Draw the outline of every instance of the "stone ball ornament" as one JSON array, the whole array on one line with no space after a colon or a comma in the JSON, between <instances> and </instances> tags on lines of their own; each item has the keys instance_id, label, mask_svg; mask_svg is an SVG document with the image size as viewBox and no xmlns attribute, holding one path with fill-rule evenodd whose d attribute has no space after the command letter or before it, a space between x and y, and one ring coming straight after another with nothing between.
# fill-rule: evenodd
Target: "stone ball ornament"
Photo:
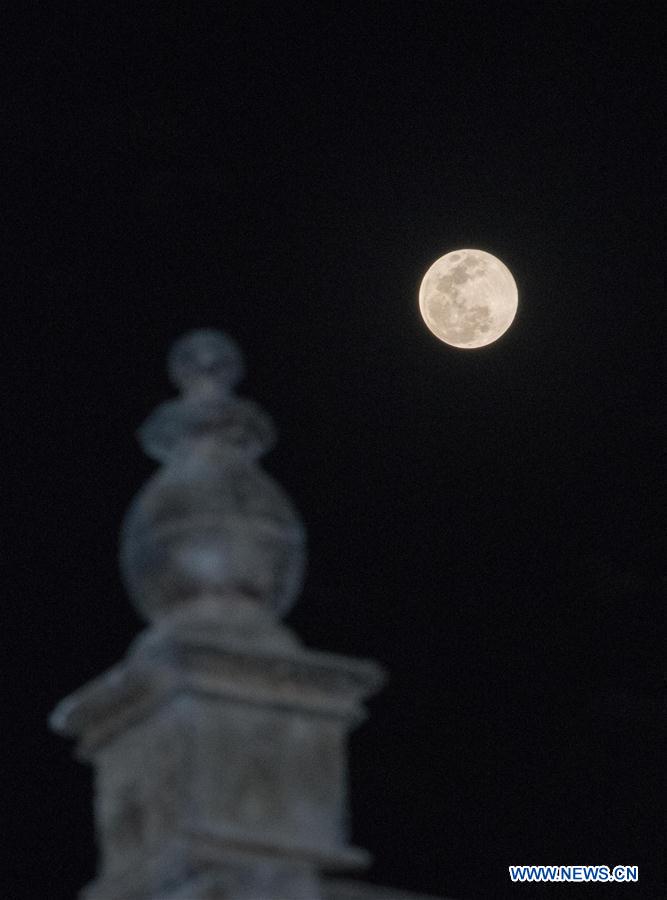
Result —
<instances>
[{"instance_id":1,"label":"stone ball ornament","mask_svg":"<svg viewBox=\"0 0 667 900\"><path fill-rule=\"evenodd\" d=\"M167 366L169 377L173 384L182 391L229 394L245 375L245 367L242 354L236 343L224 333L213 329L197 329L186 334L174 343L168 355Z\"/></svg>"},{"instance_id":2,"label":"stone ball ornament","mask_svg":"<svg viewBox=\"0 0 667 900\"><path fill-rule=\"evenodd\" d=\"M234 396L233 389L244 373L243 356L234 342L224 333L208 329L190 332L175 343L168 358L170 379L181 389L181 396L158 407L140 429L138 438L146 454L163 464L133 500L123 523L120 544L121 573L136 609L147 619L155 620L203 599L219 603L221 614L237 597L256 604L273 616L283 616L294 603L302 584L305 565L305 529L288 496L260 466L257 459L274 444L275 432L270 418L254 402Z\"/></svg>"}]
</instances>

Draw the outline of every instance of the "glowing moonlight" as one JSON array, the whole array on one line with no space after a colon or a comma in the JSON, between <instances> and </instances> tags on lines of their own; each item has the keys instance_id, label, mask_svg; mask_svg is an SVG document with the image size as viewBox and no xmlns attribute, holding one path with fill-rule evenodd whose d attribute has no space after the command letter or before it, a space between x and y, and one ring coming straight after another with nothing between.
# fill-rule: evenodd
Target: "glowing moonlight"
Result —
<instances>
[{"instance_id":1,"label":"glowing moonlight","mask_svg":"<svg viewBox=\"0 0 667 900\"><path fill-rule=\"evenodd\" d=\"M516 283L507 267L493 255L477 249L463 249L450 252L436 260L426 272L419 289L419 305L422 316L427 326L439 339L455 347L469 349L482 347L495 341L509 328L516 314L518 299Z\"/></svg>"}]
</instances>

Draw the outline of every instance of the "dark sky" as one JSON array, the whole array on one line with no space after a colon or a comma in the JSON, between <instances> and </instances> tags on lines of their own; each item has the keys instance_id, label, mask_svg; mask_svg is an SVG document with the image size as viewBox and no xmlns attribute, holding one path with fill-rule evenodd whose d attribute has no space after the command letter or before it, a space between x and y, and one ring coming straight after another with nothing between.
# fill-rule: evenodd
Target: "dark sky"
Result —
<instances>
[{"instance_id":1,"label":"dark sky","mask_svg":"<svg viewBox=\"0 0 667 900\"><path fill-rule=\"evenodd\" d=\"M195 325L226 329L245 349L249 374L241 389L275 417L281 439L264 464L292 496L308 527L310 561L305 590L289 621L311 647L380 659L392 676L351 745L353 840L376 856L371 880L466 899L550 894L509 885L509 863L639 864L641 884L625 890L595 886L595 896L657 897L660 834L658 748L661 526L657 464L664 390L656 366L663 308L658 249L657 102L652 94L661 47L657 4L474 2L361 3L119 3L111 16L94 4L28 4L5 29L13 55L5 55L6 198L3 211L11 280L7 303L10 498L5 507L10 553L4 608L9 683L3 744L14 751L2 775L12 844L7 898L65 900L94 873L90 773L71 759L71 745L47 732L46 717L58 700L120 659L142 624L129 605L117 571L117 532L128 503L153 470L133 434L156 404L172 395L163 364L170 341ZM467 245L493 252L512 270L521 295L517 319L501 341L479 351L456 351L434 338L420 320L416 299L419 280L436 256Z\"/></svg>"}]
</instances>

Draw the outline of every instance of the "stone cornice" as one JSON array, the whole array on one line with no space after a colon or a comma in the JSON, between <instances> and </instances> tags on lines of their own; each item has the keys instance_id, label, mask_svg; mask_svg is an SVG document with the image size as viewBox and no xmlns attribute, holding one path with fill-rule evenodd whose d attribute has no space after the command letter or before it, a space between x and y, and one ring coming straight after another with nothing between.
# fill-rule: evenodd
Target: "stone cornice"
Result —
<instances>
[{"instance_id":1,"label":"stone cornice","mask_svg":"<svg viewBox=\"0 0 667 900\"><path fill-rule=\"evenodd\" d=\"M50 719L52 728L62 734L79 739L78 755L84 759L121 730L153 713L177 696L214 697L227 701L273 708L300 710L308 713L359 722L365 717L362 701L380 688L385 676L382 668L375 661L354 659L331 653L308 650L300 646L285 627L276 625L275 647L263 647L237 637L206 634L174 636L162 633L157 629L148 629L135 644L125 660L63 700L55 709Z\"/></svg>"}]
</instances>

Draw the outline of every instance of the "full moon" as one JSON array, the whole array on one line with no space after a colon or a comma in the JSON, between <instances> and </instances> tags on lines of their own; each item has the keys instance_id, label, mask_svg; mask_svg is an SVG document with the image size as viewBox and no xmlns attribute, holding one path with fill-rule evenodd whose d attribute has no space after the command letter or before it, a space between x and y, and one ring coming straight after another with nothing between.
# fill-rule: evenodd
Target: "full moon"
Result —
<instances>
[{"instance_id":1,"label":"full moon","mask_svg":"<svg viewBox=\"0 0 667 900\"><path fill-rule=\"evenodd\" d=\"M463 249L450 252L437 259L426 272L419 289L419 307L424 321L434 335L449 345L466 349L478 348L494 342L509 328L516 314L518 299L516 284L508 268L495 256L477 249Z\"/></svg>"}]
</instances>

